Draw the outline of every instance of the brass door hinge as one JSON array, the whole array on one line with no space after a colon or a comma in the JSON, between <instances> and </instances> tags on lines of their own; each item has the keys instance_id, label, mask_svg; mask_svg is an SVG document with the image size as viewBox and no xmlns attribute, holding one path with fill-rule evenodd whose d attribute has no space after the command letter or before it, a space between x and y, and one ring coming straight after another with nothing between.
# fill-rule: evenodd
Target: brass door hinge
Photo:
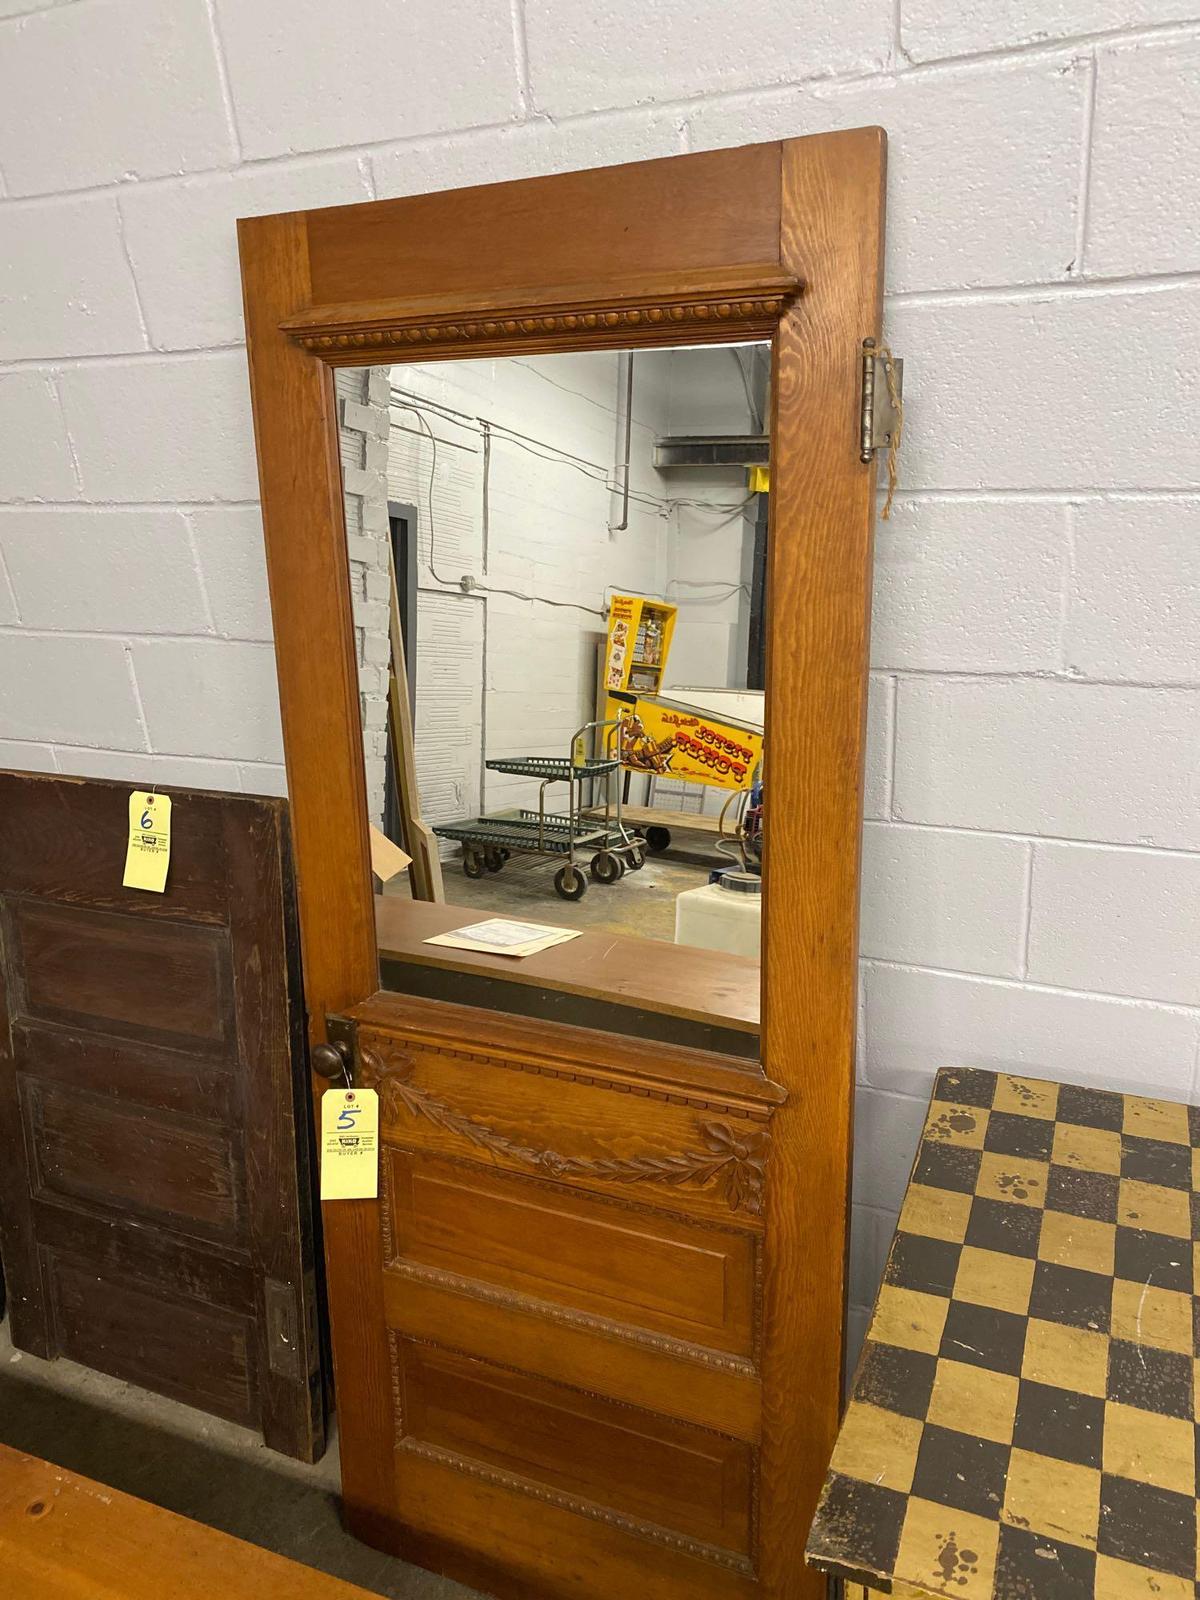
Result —
<instances>
[{"instance_id":1,"label":"brass door hinge","mask_svg":"<svg viewBox=\"0 0 1200 1600\"><path fill-rule=\"evenodd\" d=\"M867 465L876 451L890 448L902 424L902 414L898 403L902 399L904 362L878 350L874 338L863 339L860 426L860 460Z\"/></svg>"}]
</instances>

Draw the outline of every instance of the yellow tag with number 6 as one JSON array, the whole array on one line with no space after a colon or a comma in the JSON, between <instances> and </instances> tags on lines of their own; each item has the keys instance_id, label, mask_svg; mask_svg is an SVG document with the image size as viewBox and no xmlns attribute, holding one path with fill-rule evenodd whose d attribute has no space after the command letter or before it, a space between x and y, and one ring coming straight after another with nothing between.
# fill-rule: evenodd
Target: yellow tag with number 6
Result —
<instances>
[{"instance_id":1,"label":"yellow tag with number 6","mask_svg":"<svg viewBox=\"0 0 1200 1600\"><path fill-rule=\"evenodd\" d=\"M129 799L129 833L123 886L159 893L164 893L170 857L171 827L171 798L153 792L133 791Z\"/></svg>"},{"instance_id":2,"label":"yellow tag with number 6","mask_svg":"<svg viewBox=\"0 0 1200 1600\"><path fill-rule=\"evenodd\" d=\"M325 1091L321 1101L321 1200L376 1198L378 1191L378 1134L379 1116L377 1091L370 1089L332 1088Z\"/></svg>"}]
</instances>

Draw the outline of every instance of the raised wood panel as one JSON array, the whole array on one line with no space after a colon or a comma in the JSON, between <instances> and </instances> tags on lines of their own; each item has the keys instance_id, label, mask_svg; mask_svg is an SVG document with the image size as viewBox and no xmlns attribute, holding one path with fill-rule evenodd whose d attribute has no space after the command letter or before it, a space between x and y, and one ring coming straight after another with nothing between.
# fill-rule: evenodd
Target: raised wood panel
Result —
<instances>
[{"instance_id":1,"label":"raised wood panel","mask_svg":"<svg viewBox=\"0 0 1200 1600\"><path fill-rule=\"evenodd\" d=\"M239 1423L253 1425L257 1417L252 1344L253 1323L250 1319L200 1303L146 1291L125 1279L100 1277L92 1263L85 1265L50 1254L47 1258L47 1275L61 1353L82 1364L152 1388L175 1399Z\"/></svg>"},{"instance_id":2,"label":"raised wood panel","mask_svg":"<svg viewBox=\"0 0 1200 1600\"><path fill-rule=\"evenodd\" d=\"M633 1595L639 1600L748 1600L760 1592L744 1558L706 1549L681 1534L658 1542L614 1512L605 1517L582 1515L577 1501L568 1503L549 1491L544 1499L483 1469L471 1476L439 1454L426 1455L400 1449L394 1459L395 1488L405 1509L406 1534L393 1547L410 1559L508 1600L606 1600Z\"/></svg>"},{"instance_id":3,"label":"raised wood panel","mask_svg":"<svg viewBox=\"0 0 1200 1600\"><path fill-rule=\"evenodd\" d=\"M33 1073L42 1080L52 1080L67 1090L81 1090L119 1100L133 1101L152 1110L188 1115L221 1124L237 1116L238 1090L235 1061L98 1035L73 1033L56 1024L39 1023L24 1019L12 1024L12 1050L16 1071Z\"/></svg>"},{"instance_id":4,"label":"raised wood panel","mask_svg":"<svg viewBox=\"0 0 1200 1600\"><path fill-rule=\"evenodd\" d=\"M443 1271L400 1264L383 1275L388 1328L428 1343L451 1336L454 1346L463 1352L581 1387L754 1443L759 1436L761 1393L758 1378L749 1361L632 1329L530 1297L500 1290Z\"/></svg>"},{"instance_id":5,"label":"raised wood panel","mask_svg":"<svg viewBox=\"0 0 1200 1600\"><path fill-rule=\"evenodd\" d=\"M489 1469L510 1486L535 1485L571 1501L615 1512L638 1524L683 1535L719 1550L745 1556L750 1548L752 1455L746 1444L538 1378L428 1347L398 1341L396 1348L401 1448L427 1447L452 1464Z\"/></svg>"},{"instance_id":6,"label":"raised wood panel","mask_svg":"<svg viewBox=\"0 0 1200 1600\"><path fill-rule=\"evenodd\" d=\"M306 214L312 304L457 294L488 301L503 289L556 286L630 280L631 271L642 278L674 273L696 279L740 265L778 264L780 145L766 144L482 187L414 196L370 206L334 207Z\"/></svg>"},{"instance_id":7,"label":"raised wood panel","mask_svg":"<svg viewBox=\"0 0 1200 1600\"><path fill-rule=\"evenodd\" d=\"M81 1200L167 1223L177 1230L234 1242L240 1233L237 1161L228 1131L165 1120L143 1110L124 1109L91 1096L24 1079L20 1087L36 1196Z\"/></svg>"},{"instance_id":8,"label":"raised wood panel","mask_svg":"<svg viewBox=\"0 0 1200 1600\"><path fill-rule=\"evenodd\" d=\"M94 1264L101 1280L134 1281L145 1291L202 1302L251 1318L257 1314L258 1293L255 1265L248 1255L200 1238L187 1240L158 1228L146 1226L134 1218L85 1210L77 1205L44 1198L34 1204L36 1231L40 1247L51 1253Z\"/></svg>"},{"instance_id":9,"label":"raised wood panel","mask_svg":"<svg viewBox=\"0 0 1200 1600\"><path fill-rule=\"evenodd\" d=\"M713 1220L755 1232L761 1230L762 1177L770 1146L765 1109L761 1120L736 1116L707 1097L698 1102L704 1109L563 1077L542 1077L534 1064L527 1072L514 1063L398 1043L392 1037L363 1033L364 1082L379 1084L383 1138L396 1145L442 1155L485 1158L518 1175L537 1172L595 1193L634 1198L667 1212Z\"/></svg>"},{"instance_id":10,"label":"raised wood panel","mask_svg":"<svg viewBox=\"0 0 1200 1600\"><path fill-rule=\"evenodd\" d=\"M749 1355L754 1342L755 1238L745 1233L685 1223L671 1217L571 1193L561 1186L520 1180L392 1149L385 1151L390 1260L433 1267L637 1328L656 1330L706 1347Z\"/></svg>"},{"instance_id":11,"label":"raised wood panel","mask_svg":"<svg viewBox=\"0 0 1200 1600\"><path fill-rule=\"evenodd\" d=\"M7 895L34 895L88 908L121 910L149 920L186 920L220 925L225 919L228 904L226 883L211 869L220 852L220 813L216 803L189 806L186 828L176 828L172 841L169 896L145 893L135 896L121 886L128 834L129 785L76 778L13 773L5 779L0 837L0 881Z\"/></svg>"},{"instance_id":12,"label":"raised wood panel","mask_svg":"<svg viewBox=\"0 0 1200 1600\"><path fill-rule=\"evenodd\" d=\"M83 1026L151 1042L213 1053L228 1049L233 1021L227 943L217 931L206 927L150 923L134 915L93 911L24 899L13 902L10 911L19 987L14 1014L76 1027Z\"/></svg>"}]
</instances>

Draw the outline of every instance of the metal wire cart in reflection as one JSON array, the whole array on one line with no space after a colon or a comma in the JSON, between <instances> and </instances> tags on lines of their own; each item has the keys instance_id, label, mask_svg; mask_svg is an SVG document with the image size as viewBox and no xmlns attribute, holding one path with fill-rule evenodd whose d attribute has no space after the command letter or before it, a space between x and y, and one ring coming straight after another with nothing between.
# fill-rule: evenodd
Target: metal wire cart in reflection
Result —
<instances>
[{"instance_id":1,"label":"metal wire cart in reflection","mask_svg":"<svg viewBox=\"0 0 1200 1600\"><path fill-rule=\"evenodd\" d=\"M519 808L452 823L435 825L433 831L440 837L461 842L463 872L475 880L487 871L498 872L516 855L565 860L554 875L555 892L564 900L581 900L589 879L607 886L619 882L626 870L639 870L645 862L644 843L625 828L622 815L621 762L615 746L618 720L589 722L575 732L565 758L530 755L486 760L486 769L540 780L537 809ZM546 789L557 783L567 784L566 813L546 811ZM589 816L584 816L584 784L591 788L597 779L603 786L603 813L592 794L588 802ZM596 746L606 752L601 757L584 756L588 734L596 734ZM586 875L577 858L592 854Z\"/></svg>"}]
</instances>

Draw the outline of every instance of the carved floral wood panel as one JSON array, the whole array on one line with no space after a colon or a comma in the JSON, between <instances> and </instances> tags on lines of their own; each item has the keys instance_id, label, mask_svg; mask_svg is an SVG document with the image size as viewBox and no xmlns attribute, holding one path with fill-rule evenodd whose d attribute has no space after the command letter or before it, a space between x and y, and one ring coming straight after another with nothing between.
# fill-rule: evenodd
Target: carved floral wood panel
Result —
<instances>
[{"instance_id":1,"label":"carved floral wood panel","mask_svg":"<svg viewBox=\"0 0 1200 1600\"><path fill-rule=\"evenodd\" d=\"M493 1155L501 1156L555 1179L588 1178L611 1183L640 1183L719 1188L731 1210L760 1215L769 1138L767 1129L750 1126L743 1129L722 1121L696 1121L697 1144L703 1148L631 1156L585 1157L523 1143L458 1110L410 1081L412 1059L394 1051L386 1065L377 1053L365 1049L361 1053L364 1085L378 1089L384 1111L394 1114L401 1108Z\"/></svg>"}]
</instances>

